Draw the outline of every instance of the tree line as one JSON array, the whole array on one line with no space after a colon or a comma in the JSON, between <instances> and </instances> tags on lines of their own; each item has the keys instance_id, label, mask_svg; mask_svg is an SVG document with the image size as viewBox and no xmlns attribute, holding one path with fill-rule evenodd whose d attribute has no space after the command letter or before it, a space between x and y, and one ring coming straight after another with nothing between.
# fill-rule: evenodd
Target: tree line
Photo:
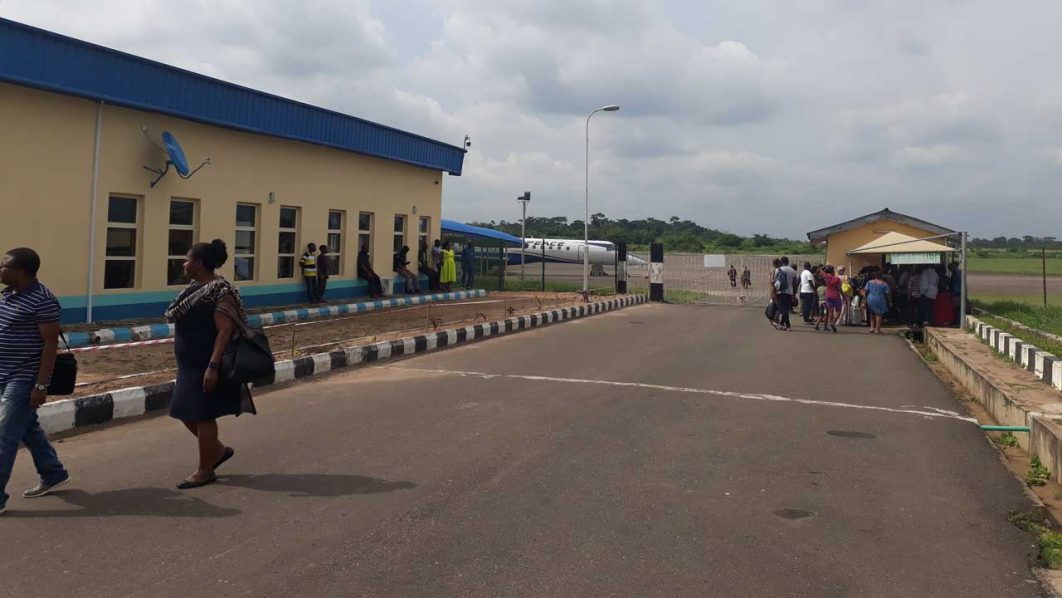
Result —
<instances>
[{"instance_id":1,"label":"tree line","mask_svg":"<svg viewBox=\"0 0 1062 598\"><path fill-rule=\"evenodd\" d=\"M734 253L811 254L820 253L822 248L816 248L806 241L777 238L764 234L743 236L702 226L692 221L673 216L667 220L652 218L634 220L622 219L613 220L599 212L590 217L589 235L591 239L626 243L631 250L644 249L654 242L662 242L669 251L701 253ZM526 237L582 239L584 232L584 220L570 220L562 216L549 217L527 217ZM493 221L485 223L469 223L475 226L491 228L517 236L521 234L521 222Z\"/></svg>"},{"instance_id":2,"label":"tree line","mask_svg":"<svg viewBox=\"0 0 1062 598\"><path fill-rule=\"evenodd\" d=\"M1052 236L1046 237L1038 237L1026 235L1020 238L999 236L991 239L974 238L969 241L971 247L977 249L1034 249L1038 250L1044 248L1049 249L1062 250L1062 242Z\"/></svg>"}]
</instances>

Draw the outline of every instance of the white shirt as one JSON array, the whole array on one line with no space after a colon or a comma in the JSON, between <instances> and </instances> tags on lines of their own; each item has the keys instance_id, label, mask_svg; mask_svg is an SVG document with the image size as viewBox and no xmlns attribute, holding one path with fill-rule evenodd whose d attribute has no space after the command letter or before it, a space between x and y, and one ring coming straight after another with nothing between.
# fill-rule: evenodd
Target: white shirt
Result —
<instances>
[{"instance_id":1,"label":"white shirt","mask_svg":"<svg viewBox=\"0 0 1062 598\"><path fill-rule=\"evenodd\" d=\"M920 275L919 284L922 295L930 299L936 299L938 291L939 276L934 268L925 268Z\"/></svg>"},{"instance_id":2,"label":"white shirt","mask_svg":"<svg viewBox=\"0 0 1062 598\"><path fill-rule=\"evenodd\" d=\"M809 270L803 270L800 275L800 293L815 293L814 281L814 277Z\"/></svg>"}]
</instances>

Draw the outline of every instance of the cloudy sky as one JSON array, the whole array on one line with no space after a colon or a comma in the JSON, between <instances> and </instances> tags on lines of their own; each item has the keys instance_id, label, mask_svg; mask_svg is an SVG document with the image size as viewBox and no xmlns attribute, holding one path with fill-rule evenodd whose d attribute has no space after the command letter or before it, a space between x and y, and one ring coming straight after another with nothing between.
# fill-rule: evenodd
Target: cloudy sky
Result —
<instances>
[{"instance_id":1,"label":"cloudy sky","mask_svg":"<svg viewBox=\"0 0 1062 598\"><path fill-rule=\"evenodd\" d=\"M738 0L689 2L638 0L191 0L0 0L1 16L458 144L467 133L474 141L461 177L447 177L444 189L444 215L463 220L519 219L518 193L533 191L531 214L582 217L585 119L590 110L607 103L621 104L621 112L596 114L591 125L591 209L616 217L677 216L733 232L801 237L809 230L887 207L981 236L1062 235L1062 113L1062 81L1056 65L1062 54L1062 4L1054 0Z\"/></svg>"}]
</instances>

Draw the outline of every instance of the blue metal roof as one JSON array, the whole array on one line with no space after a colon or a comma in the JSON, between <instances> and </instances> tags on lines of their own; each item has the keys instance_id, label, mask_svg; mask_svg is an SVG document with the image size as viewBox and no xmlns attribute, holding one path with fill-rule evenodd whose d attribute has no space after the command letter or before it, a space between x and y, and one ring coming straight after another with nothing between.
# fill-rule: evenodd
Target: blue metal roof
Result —
<instances>
[{"instance_id":1,"label":"blue metal roof","mask_svg":"<svg viewBox=\"0 0 1062 598\"><path fill-rule=\"evenodd\" d=\"M150 60L0 18L0 81L66 94L248 132L301 141L388 159L460 175L465 152L462 148L340 113L243 87Z\"/></svg>"},{"instance_id":2,"label":"blue metal roof","mask_svg":"<svg viewBox=\"0 0 1062 598\"><path fill-rule=\"evenodd\" d=\"M446 219L441 219L441 230L447 233L498 240L506 244L518 246L522 245L521 239L503 232L492 229L468 225L457 221Z\"/></svg>"}]
</instances>

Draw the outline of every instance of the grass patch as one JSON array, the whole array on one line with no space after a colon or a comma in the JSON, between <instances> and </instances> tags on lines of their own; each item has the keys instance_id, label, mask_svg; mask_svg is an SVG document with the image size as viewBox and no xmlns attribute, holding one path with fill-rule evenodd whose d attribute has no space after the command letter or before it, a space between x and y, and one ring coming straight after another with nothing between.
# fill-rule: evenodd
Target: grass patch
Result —
<instances>
[{"instance_id":1,"label":"grass patch","mask_svg":"<svg viewBox=\"0 0 1062 598\"><path fill-rule=\"evenodd\" d=\"M990 303L975 301L976 306L989 312L992 315L984 314L976 316L991 326L1011 334L1037 347L1056 355L1062 356L1062 343L1041 336L1035 333L1014 326L1007 319L1019 322L1029 327L1062 336L1062 307L1034 307L1010 301Z\"/></svg>"},{"instance_id":2,"label":"grass patch","mask_svg":"<svg viewBox=\"0 0 1062 598\"><path fill-rule=\"evenodd\" d=\"M1037 539L1039 550L1038 560L1040 565L1052 569L1062 569L1062 534L1051 530L1051 523L1043 509L1036 509L1028 513L1012 512L1008 517L1008 521L1020 529L1034 535Z\"/></svg>"},{"instance_id":3,"label":"grass patch","mask_svg":"<svg viewBox=\"0 0 1062 598\"><path fill-rule=\"evenodd\" d=\"M664 298L666 302L680 304L690 304L699 302L704 300L705 295L702 293L680 290L669 290L665 288Z\"/></svg>"},{"instance_id":4,"label":"grass patch","mask_svg":"<svg viewBox=\"0 0 1062 598\"><path fill-rule=\"evenodd\" d=\"M1046 485L1050 478L1051 474L1042 464L1038 456L1033 456L1031 461L1029 470L1025 477L1025 481L1031 486L1042 486Z\"/></svg>"},{"instance_id":5,"label":"grass patch","mask_svg":"<svg viewBox=\"0 0 1062 598\"><path fill-rule=\"evenodd\" d=\"M1010 447L1018 447L1018 438L1011 432L1003 432L1000 436L993 438L993 442L999 446Z\"/></svg>"},{"instance_id":6,"label":"grass patch","mask_svg":"<svg viewBox=\"0 0 1062 598\"><path fill-rule=\"evenodd\" d=\"M1023 257L981 257L973 255L967 257L968 266L967 271L973 273L989 273L1004 274L1043 275L1043 266L1038 251L1035 256ZM1062 276L1062 260L1049 254L1046 264L1048 276Z\"/></svg>"},{"instance_id":7,"label":"grass patch","mask_svg":"<svg viewBox=\"0 0 1062 598\"><path fill-rule=\"evenodd\" d=\"M505 279L505 285L503 290L521 292L543 292L542 279L526 279L522 281L517 277L510 277ZM544 292L558 292L569 293L580 292L582 288L582 283L546 280ZM615 286L603 286L595 287L591 286L591 293L593 297L616 295Z\"/></svg>"}]
</instances>

